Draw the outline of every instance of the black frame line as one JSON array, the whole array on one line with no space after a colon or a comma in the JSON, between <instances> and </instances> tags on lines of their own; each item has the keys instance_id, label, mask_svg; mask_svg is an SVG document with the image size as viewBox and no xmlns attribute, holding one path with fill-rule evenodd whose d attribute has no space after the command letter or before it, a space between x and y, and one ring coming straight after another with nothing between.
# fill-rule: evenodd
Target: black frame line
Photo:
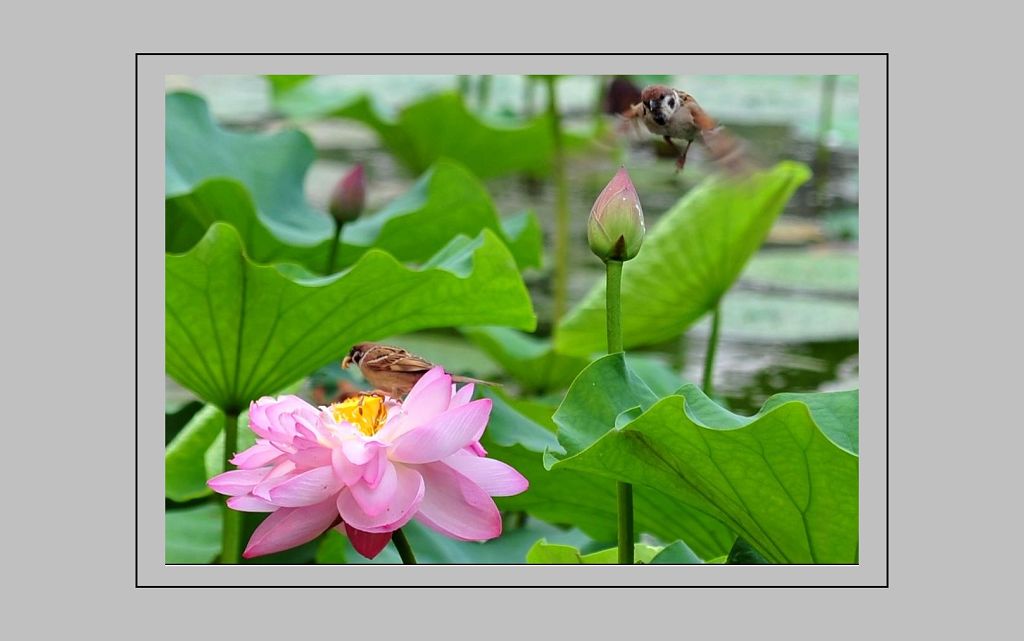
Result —
<instances>
[{"instance_id":1,"label":"black frame line","mask_svg":"<svg viewBox=\"0 0 1024 641\"><path fill-rule=\"evenodd\" d=\"M849 588L889 589L889 293L889 52L788 51L784 52L757 51L753 52L726 51L722 52L706 51L626 53L616 52L467 52L387 52L383 53L355 51L328 52L275 52L135 51L135 58L135 506L135 588L203 588L226 589L250 588L261 589L388 589L411 590L439 588L562 589L629 589L740 588L744 589L807 588ZM773 585L757 586L743 585L721 586L649 586L611 585L597 586L545 585L501 586L479 585L368 586L348 585L344 586L200 585L139 585L138 580L138 304L138 60L140 56L183 55L223 56L264 55L295 56L308 55L361 55L390 56L433 55L438 56L495 55L535 56L563 54L632 56L661 54L670 55L819 55L881 55L886 57L886 483L886 583L882 585L835 586L831 585ZM503 563L479 563L483 565L515 566ZM424 565L443 566L451 565L446 563L430 563ZM821 565L793 564L816 568Z\"/></svg>"}]
</instances>

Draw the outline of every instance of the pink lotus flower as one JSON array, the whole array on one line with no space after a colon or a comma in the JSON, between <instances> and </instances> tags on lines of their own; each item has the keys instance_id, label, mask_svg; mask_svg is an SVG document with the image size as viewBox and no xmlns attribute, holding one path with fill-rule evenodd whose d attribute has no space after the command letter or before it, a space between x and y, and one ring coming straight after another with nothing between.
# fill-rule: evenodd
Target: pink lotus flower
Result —
<instances>
[{"instance_id":1,"label":"pink lotus flower","mask_svg":"<svg viewBox=\"0 0 1024 641\"><path fill-rule=\"evenodd\" d=\"M488 421L492 403L491 399L472 400L473 384L456 389L449 375L437 366L420 379L403 402L377 395L364 395L319 409L294 396L264 397L250 405L250 427L258 437L256 444L231 459L238 468L211 478L207 484L218 493L229 495L228 506L239 511L272 512L254 532L243 555L248 559L304 544L332 527L347 534L356 550L371 559L387 545L393 532L413 519L447 536L460 540L483 541L501 535L501 516L491 497L515 495L527 489L527 480L507 464L488 458L479 441Z\"/></svg>"}]
</instances>

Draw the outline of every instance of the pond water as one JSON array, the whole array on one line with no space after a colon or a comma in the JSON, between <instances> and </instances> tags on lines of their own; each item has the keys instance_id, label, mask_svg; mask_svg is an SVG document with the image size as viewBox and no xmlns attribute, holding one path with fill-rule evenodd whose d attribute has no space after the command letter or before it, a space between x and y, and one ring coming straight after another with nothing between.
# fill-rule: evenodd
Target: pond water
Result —
<instances>
[{"instance_id":1,"label":"pond water","mask_svg":"<svg viewBox=\"0 0 1024 641\"><path fill-rule=\"evenodd\" d=\"M821 93L819 77L732 77L691 78L685 86L710 112L715 106L728 126L749 142L758 161L767 165L781 159L799 160L813 167L817 175L797 192L761 249L723 302L721 339L715 363L715 396L739 413L754 414L767 397L778 392L854 389L858 384L857 299L857 79L841 78L837 86L832 128L824 137L829 152L822 157L816 139ZM708 172L707 164L695 147L682 175L676 174L672 157L661 155L661 142L649 135L631 136L623 151L568 157L569 208L572 215L570 304L581 299L594 282L604 276L601 263L591 254L586 241L586 219L594 199L621 163L627 166L640 196L648 227ZM317 146L318 158L307 176L306 191L312 205L326 209L327 196L336 179L355 162L365 163L368 175L368 211L372 211L408 189L416 178L400 168L367 127L347 121L323 121L302 125ZM191 87L203 94L224 125L247 129L271 129L282 125L270 116L266 83L258 77L210 76L199 78L169 78L168 87ZM530 209L537 213L549 246L553 233L555 192L552 183L511 176L486 182L502 215ZM700 382L709 324L706 318L688 331L683 340L648 351L679 370L686 380ZM591 127L594 82L566 81L564 99L568 127ZM546 270L525 274L539 318L539 333L546 336L551 330L550 278ZM490 112L499 110L503 100L523 100L523 87L494 82ZM430 77L410 91L414 94L452 82L451 77ZM389 92L390 99L412 100L402 92ZM170 382L169 396L181 395Z\"/></svg>"}]
</instances>

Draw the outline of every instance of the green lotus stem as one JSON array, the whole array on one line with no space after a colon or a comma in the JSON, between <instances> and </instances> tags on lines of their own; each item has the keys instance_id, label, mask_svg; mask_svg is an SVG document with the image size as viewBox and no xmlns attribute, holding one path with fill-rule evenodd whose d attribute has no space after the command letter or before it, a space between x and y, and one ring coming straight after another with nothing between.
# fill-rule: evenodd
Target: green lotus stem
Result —
<instances>
[{"instance_id":1,"label":"green lotus stem","mask_svg":"<svg viewBox=\"0 0 1024 641\"><path fill-rule=\"evenodd\" d=\"M528 518L528 514L524 511L519 511L515 513L514 524L514 529L520 529L524 527L527 523Z\"/></svg>"},{"instance_id":2,"label":"green lotus stem","mask_svg":"<svg viewBox=\"0 0 1024 641\"><path fill-rule=\"evenodd\" d=\"M479 77L477 85L477 95L478 107L481 111L485 110L489 102L491 93L491 87L492 77L489 75L483 75Z\"/></svg>"},{"instance_id":3,"label":"green lotus stem","mask_svg":"<svg viewBox=\"0 0 1024 641\"><path fill-rule=\"evenodd\" d=\"M338 251L338 247L341 241L341 236L343 224L335 219L334 226L334 232L333 241L329 250L326 275L334 274L336 270L336 262Z\"/></svg>"},{"instance_id":4,"label":"green lotus stem","mask_svg":"<svg viewBox=\"0 0 1024 641\"><path fill-rule=\"evenodd\" d=\"M392 537L392 541L397 549L404 564L418 564L411 546L401 527L393 532Z\"/></svg>"},{"instance_id":5,"label":"green lotus stem","mask_svg":"<svg viewBox=\"0 0 1024 641\"><path fill-rule=\"evenodd\" d=\"M682 333L672 346L670 366L677 372L681 372L685 366L686 361L687 343L686 333Z\"/></svg>"},{"instance_id":6,"label":"green lotus stem","mask_svg":"<svg viewBox=\"0 0 1024 641\"><path fill-rule=\"evenodd\" d=\"M623 262L609 259L606 263L606 288L607 332L608 354L623 352L623 344L621 322L621 279ZM631 483L617 482L618 510L618 564L634 564L633 493Z\"/></svg>"},{"instance_id":7,"label":"green lotus stem","mask_svg":"<svg viewBox=\"0 0 1024 641\"><path fill-rule=\"evenodd\" d=\"M632 484L619 481L617 485L618 509L618 564L634 564L634 547L633 500Z\"/></svg>"},{"instance_id":8,"label":"green lotus stem","mask_svg":"<svg viewBox=\"0 0 1024 641\"><path fill-rule=\"evenodd\" d=\"M552 76L545 76L548 98L548 116L551 122L554 147L553 169L556 191L555 263L554 270L552 325L557 324L566 311L567 301L567 289L569 273L569 244L570 222L568 203L568 188L565 174L564 141L561 118L557 106L556 79Z\"/></svg>"},{"instance_id":9,"label":"green lotus stem","mask_svg":"<svg viewBox=\"0 0 1024 641\"><path fill-rule=\"evenodd\" d=\"M228 507L225 500L222 515L222 548L220 558L221 564L238 564L240 557L241 523L241 513ZM230 461L237 446L238 418L237 412L225 412L225 419L223 465L223 471L229 471L235 467Z\"/></svg>"},{"instance_id":10,"label":"green lotus stem","mask_svg":"<svg viewBox=\"0 0 1024 641\"><path fill-rule=\"evenodd\" d=\"M720 318L720 310L721 304L717 303L713 309L712 316L712 326L706 353L703 372L703 392L710 397L713 392L713 377L714 361L719 338Z\"/></svg>"},{"instance_id":11,"label":"green lotus stem","mask_svg":"<svg viewBox=\"0 0 1024 641\"><path fill-rule=\"evenodd\" d=\"M822 80L822 94L819 114L818 131L815 162L816 168L814 180L815 206L819 213L824 208L826 191L828 180L828 170L830 155L830 150L827 144L826 137L832 126L837 75L825 75Z\"/></svg>"},{"instance_id":12,"label":"green lotus stem","mask_svg":"<svg viewBox=\"0 0 1024 641\"><path fill-rule=\"evenodd\" d=\"M534 114L534 102L536 82L533 76L524 76L523 93L523 113L526 118L532 118Z\"/></svg>"},{"instance_id":13,"label":"green lotus stem","mask_svg":"<svg viewBox=\"0 0 1024 641\"><path fill-rule=\"evenodd\" d=\"M607 335L608 353L611 354L623 351L623 344L621 324L621 279L623 262L609 259L606 263L606 285Z\"/></svg>"}]
</instances>

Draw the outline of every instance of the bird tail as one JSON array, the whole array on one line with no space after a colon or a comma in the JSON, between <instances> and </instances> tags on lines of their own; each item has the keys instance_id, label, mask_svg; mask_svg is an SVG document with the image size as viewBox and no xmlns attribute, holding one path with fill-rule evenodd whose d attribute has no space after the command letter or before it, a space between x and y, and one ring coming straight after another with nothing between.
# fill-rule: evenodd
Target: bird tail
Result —
<instances>
[{"instance_id":1,"label":"bird tail","mask_svg":"<svg viewBox=\"0 0 1024 641\"><path fill-rule=\"evenodd\" d=\"M453 382L466 383L470 383L486 385L496 387L501 387L502 385L498 383L483 380L464 376L456 375L452 375Z\"/></svg>"},{"instance_id":2,"label":"bird tail","mask_svg":"<svg viewBox=\"0 0 1024 641\"><path fill-rule=\"evenodd\" d=\"M745 141L729 132L722 125L713 129L701 132L701 140L712 162L729 176L736 178L745 176L758 167L751 156L749 148Z\"/></svg>"}]
</instances>

